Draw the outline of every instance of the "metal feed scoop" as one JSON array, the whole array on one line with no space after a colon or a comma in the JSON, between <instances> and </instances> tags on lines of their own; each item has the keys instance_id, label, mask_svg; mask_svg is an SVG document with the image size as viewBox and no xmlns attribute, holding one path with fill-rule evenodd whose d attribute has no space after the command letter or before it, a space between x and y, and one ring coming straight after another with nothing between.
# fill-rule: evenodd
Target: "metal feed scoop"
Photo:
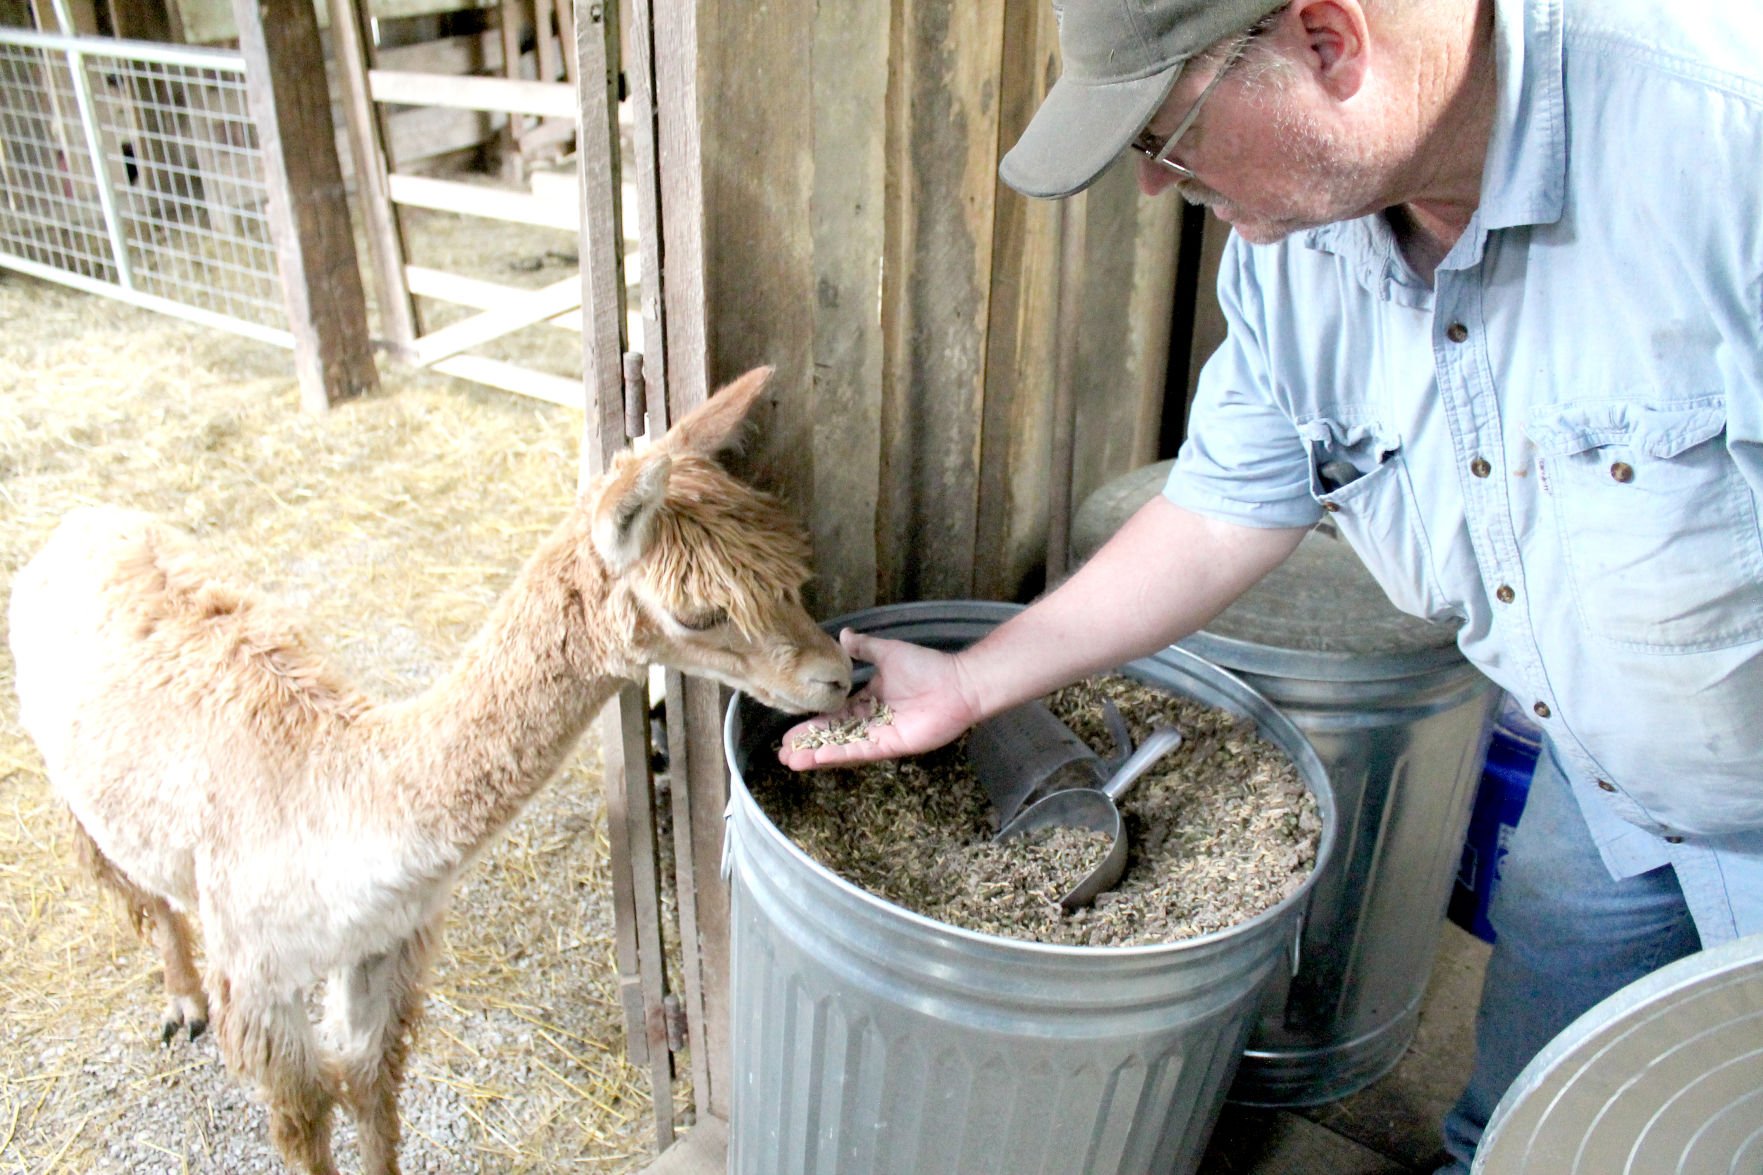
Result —
<instances>
[{"instance_id":1,"label":"metal feed scoop","mask_svg":"<svg viewBox=\"0 0 1763 1175\"><path fill-rule=\"evenodd\" d=\"M1143 773L1183 741L1180 732L1172 727L1157 728L1134 750L1129 730L1112 702L1104 702L1105 716L1118 752L1110 767L1038 700L1009 710L976 726L969 739L969 757L992 804L1000 827L993 840L1004 842L1043 829L1067 828L1092 830L1108 837L1111 845L1105 858L1060 899L1067 912L1086 906L1121 880L1129 849L1117 801Z\"/></svg>"}]
</instances>

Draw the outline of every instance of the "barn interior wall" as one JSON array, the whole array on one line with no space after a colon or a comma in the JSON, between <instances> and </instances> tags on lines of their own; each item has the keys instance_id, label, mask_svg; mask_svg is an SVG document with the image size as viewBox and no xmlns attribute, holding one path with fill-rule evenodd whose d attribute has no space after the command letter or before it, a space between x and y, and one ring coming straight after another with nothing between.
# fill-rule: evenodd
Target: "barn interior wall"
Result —
<instances>
[{"instance_id":1,"label":"barn interior wall","mask_svg":"<svg viewBox=\"0 0 1763 1175\"><path fill-rule=\"evenodd\" d=\"M1059 204L1025 199L1000 183L996 167L1057 73L1056 33L1046 0L977 5L945 0L783 0L761 7L732 0L698 5L701 143L704 156L706 342L712 378L721 381L758 362L777 365L776 393L746 458L750 473L774 486L810 521L817 552L816 608L825 615L914 598L1027 598L1043 587L1052 482L1060 467L1053 454L1059 281L1083 283L1072 394L1076 429L1068 498L1073 503L1104 480L1158 457L1179 214L1178 202L1139 197L1128 168L1116 168L1082 198L1087 247L1077 271L1061 275Z\"/></svg>"}]
</instances>

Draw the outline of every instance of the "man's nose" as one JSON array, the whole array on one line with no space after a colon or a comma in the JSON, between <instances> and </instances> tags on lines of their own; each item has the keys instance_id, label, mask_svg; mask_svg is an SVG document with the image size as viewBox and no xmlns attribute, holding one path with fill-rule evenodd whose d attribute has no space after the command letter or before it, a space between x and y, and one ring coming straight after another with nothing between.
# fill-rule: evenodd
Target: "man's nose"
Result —
<instances>
[{"instance_id":1,"label":"man's nose","mask_svg":"<svg viewBox=\"0 0 1763 1175\"><path fill-rule=\"evenodd\" d=\"M1179 177L1167 169L1140 155L1134 161L1137 172L1137 183L1140 191L1147 196L1157 196L1180 182Z\"/></svg>"}]
</instances>

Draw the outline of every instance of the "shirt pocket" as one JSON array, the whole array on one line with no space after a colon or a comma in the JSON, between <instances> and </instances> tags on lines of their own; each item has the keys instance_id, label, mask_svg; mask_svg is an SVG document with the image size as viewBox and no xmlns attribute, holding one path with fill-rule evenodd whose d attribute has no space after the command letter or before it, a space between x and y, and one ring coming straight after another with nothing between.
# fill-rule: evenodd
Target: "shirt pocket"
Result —
<instances>
[{"instance_id":1,"label":"shirt pocket","mask_svg":"<svg viewBox=\"0 0 1763 1175\"><path fill-rule=\"evenodd\" d=\"M1407 614L1435 621L1457 616L1435 582L1430 548L1418 518L1417 507L1399 440L1375 423L1345 423L1329 419L1314 419L1298 426L1309 457L1311 494L1328 513L1328 519L1353 549L1396 607Z\"/></svg>"},{"instance_id":2,"label":"shirt pocket","mask_svg":"<svg viewBox=\"0 0 1763 1175\"><path fill-rule=\"evenodd\" d=\"M1590 635L1638 651L1693 652L1727 647L1763 637L1763 543L1753 494L1727 449L1725 398L1716 396L1665 404L1619 401L1557 405L1532 415L1526 432L1537 449L1541 486L1552 513L1580 619Z\"/></svg>"}]
</instances>

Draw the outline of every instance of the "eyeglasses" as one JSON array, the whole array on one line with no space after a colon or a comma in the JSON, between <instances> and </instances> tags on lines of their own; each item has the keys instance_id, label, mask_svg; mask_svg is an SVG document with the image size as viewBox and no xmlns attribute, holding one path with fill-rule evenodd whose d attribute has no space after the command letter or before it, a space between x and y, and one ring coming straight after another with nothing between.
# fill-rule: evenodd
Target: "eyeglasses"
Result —
<instances>
[{"instance_id":1,"label":"eyeglasses","mask_svg":"<svg viewBox=\"0 0 1763 1175\"><path fill-rule=\"evenodd\" d=\"M1241 58L1259 31L1259 27L1245 34L1232 46L1223 63L1202 91L1174 131L1160 141L1147 126L1131 143L1132 149L1141 153L1152 162L1173 173L1182 180L1194 180L1198 177L1191 169L1171 158L1170 153L1195 123L1203 106L1224 77Z\"/></svg>"}]
</instances>

